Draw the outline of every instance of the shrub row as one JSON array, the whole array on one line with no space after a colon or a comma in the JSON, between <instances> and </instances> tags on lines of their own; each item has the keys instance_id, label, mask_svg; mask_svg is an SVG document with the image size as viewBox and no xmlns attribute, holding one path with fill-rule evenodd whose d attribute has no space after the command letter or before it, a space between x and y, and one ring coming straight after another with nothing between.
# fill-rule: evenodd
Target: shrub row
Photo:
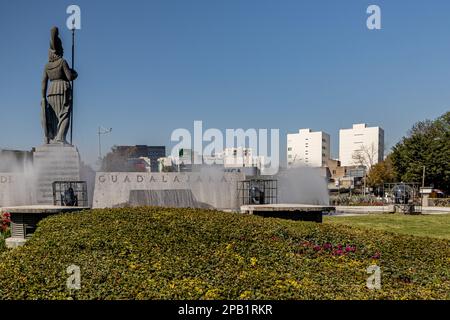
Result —
<instances>
[{"instance_id":1,"label":"shrub row","mask_svg":"<svg viewBox=\"0 0 450 320\"><path fill-rule=\"evenodd\" d=\"M450 207L450 198L429 198L428 201L429 201L429 205L433 206L442 207Z\"/></svg>"},{"instance_id":2,"label":"shrub row","mask_svg":"<svg viewBox=\"0 0 450 320\"><path fill-rule=\"evenodd\" d=\"M170 209L142 207L105 210L93 210L50 217L42 221L32 239L23 247L0 254L0 299L449 299L450 285L450 241L400 235L343 226L292 221L196 209ZM374 264L380 265L382 271L381 290L369 290L366 286L368 275L365 269ZM66 285L68 265L79 265L81 272L81 290L69 290Z\"/></svg>"},{"instance_id":3,"label":"shrub row","mask_svg":"<svg viewBox=\"0 0 450 320\"><path fill-rule=\"evenodd\" d=\"M330 198L330 204L336 206L381 206L385 205L384 201L380 198L375 196L369 195L364 196L362 195L331 195Z\"/></svg>"}]
</instances>

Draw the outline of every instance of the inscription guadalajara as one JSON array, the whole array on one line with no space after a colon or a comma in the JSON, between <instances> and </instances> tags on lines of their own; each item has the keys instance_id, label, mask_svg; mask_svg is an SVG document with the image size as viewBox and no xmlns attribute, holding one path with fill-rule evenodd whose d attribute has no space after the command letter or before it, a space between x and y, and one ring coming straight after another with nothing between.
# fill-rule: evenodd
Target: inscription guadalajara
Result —
<instances>
[{"instance_id":1,"label":"inscription guadalajara","mask_svg":"<svg viewBox=\"0 0 450 320\"><path fill-rule=\"evenodd\" d=\"M4 175L0 176L0 182L1 184L5 184L7 183L9 184L13 182L12 178L13 177L9 175L7 176L2 176Z\"/></svg>"},{"instance_id":2,"label":"inscription guadalajara","mask_svg":"<svg viewBox=\"0 0 450 320\"><path fill-rule=\"evenodd\" d=\"M169 183L167 182L176 183L230 183L225 176L215 177L210 176L192 175L166 175L162 174L150 175L143 175L139 174L135 175L130 175L126 174L125 176L116 174L107 175L98 175L98 182L101 183L153 183Z\"/></svg>"},{"instance_id":3,"label":"inscription guadalajara","mask_svg":"<svg viewBox=\"0 0 450 320\"><path fill-rule=\"evenodd\" d=\"M173 190L190 190L195 201L220 209L236 209L239 207L237 191L237 183L245 179L244 173L216 172L152 172L97 172L94 191L93 208L100 208L113 207L122 205L130 200L130 193L134 190Z\"/></svg>"}]
</instances>

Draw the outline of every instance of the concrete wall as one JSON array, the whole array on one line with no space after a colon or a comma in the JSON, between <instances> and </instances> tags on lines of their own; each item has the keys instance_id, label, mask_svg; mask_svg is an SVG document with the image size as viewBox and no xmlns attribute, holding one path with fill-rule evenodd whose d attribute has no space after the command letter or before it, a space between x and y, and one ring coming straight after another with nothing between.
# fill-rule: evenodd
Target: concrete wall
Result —
<instances>
[{"instance_id":1,"label":"concrete wall","mask_svg":"<svg viewBox=\"0 0 450 320\"><path fill-rule=\"evenodd\" d=\"M32 180L22 173L0 173L0 207L12 206L27 205L31 204L33 200L32 197Z\"/></svg>"},{"instance_id":2,"label":"concrete wall","mask_svg":"<svg viewBox=\"0 0 450 320\"><path fill-rule=\"evenodd\" d=\"M96 176L93 203L93 208L104 208L120 206L128 203L131 190L191 190L196 201L206 204L218 209L239 209L239 204L237 190L238 181L244 180L245 176L241 173L198 173L194 172L150 173L118 172L98 172Z\"/></svg>"}]
</instances>

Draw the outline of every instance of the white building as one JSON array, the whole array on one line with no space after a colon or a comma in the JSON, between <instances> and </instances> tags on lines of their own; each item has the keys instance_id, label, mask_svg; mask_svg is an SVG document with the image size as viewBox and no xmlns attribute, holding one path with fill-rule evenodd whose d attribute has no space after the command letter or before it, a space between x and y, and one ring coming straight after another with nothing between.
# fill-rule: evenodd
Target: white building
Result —
<instances>
[{"instance_id":1,"label":"white building","mask_svg":"<svg viewBox=\"0 0 450 320\"><path fill-rule=\"evenodd\" d=\"M223 163L225 168L234 167L252 167L256 165L254 165L253 152L251 148L244 148L241 147L237 148L225 148L223 155Z\"/></svg>"},{"instance_id":2,"label":"white building","mask_svg":"<svg viewBox=\"0 0 450 320\"><path fill-rule=\"evenodd\" d=\"M298 133L292 134L287 134L287 157L288 167L297 166L319 167L326 166L328 158L330 160L330 135L321 131L314 132L309 129L300 129Z\"/></svg>"},{"instance_id":3,"label":"white building","mask_svg":"<svg viewBox=\"0 0 450 320\"><path fill-rule=\"evenodd\" d=\"M174 162L172 157L170 156L166 157L164 157L158 158L158 172L164 172L164 170L171 169L172 169Z\"/></svg>"},{"instance_id":4,"label":"white building","mask_svg":"<svg viewBox=\"0 0 450 320\"><path fill-rule=\"evenodd\" d=\"M348 129L340 129L339 134L339 159L342 166L364 165L368 168L384 159L384 130L379 127L367 127L367 125L363 123L364 124L354 124L352 128Z\"/></svg>"}]
</instances>

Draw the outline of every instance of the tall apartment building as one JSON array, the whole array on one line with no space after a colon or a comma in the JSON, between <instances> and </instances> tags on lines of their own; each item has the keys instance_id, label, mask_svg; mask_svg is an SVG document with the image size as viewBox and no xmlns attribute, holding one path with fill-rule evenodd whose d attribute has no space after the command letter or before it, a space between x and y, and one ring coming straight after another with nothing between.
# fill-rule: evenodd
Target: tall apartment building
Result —
<instances>
[{"instance_id":1,"label":"tall apartment building","mask_svg":"<svg viewBox=\"0 0 450 320\"><path fill-rule=\"evenodd\" d=\"M352 128L346 129L340 129L339 134L339 159L342 166L364 165L367 168L383 160L384 156L384 130L379 127L367 127L367 125L363 123L364 124L354 124Z\"/></svg>"},{"instance_id":2,"label":"tall apartment building","mask_svg":"<svg viewBox=\"0 0 450 320\"><path fill-rule=\"evenodd\" d=\"M292 134L287 134L287 157L288 167L296 166L319 167L326 166L329 158L330 160L330 135L321 131L314 132L309 129L300 129L298 133Z\"/></svg>"}]
</instances>

